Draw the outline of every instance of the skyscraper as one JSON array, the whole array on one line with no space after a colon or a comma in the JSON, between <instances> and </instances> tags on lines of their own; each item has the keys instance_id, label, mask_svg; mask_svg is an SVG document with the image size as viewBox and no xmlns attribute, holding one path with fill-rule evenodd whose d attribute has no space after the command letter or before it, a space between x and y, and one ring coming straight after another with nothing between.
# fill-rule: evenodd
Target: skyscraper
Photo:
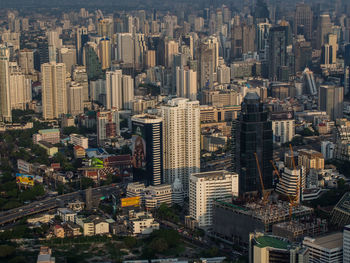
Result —
<instances>
[{"instance_id":1,"label":"skyscraper","mask_svg":"<svg viewBox=\"0 0 350 263\"><path fill-rule=\"evenodd\" d=\"M283 26L277 26L270 29L269 36L269 53L268 57L269 69L269 76L270 80L287 81L289 78L288 62L287 53L287 27Z\"/></svg>"},{"instance_id":2,"label":"skyscraper","mask_svg":"<svg viewBox=\"0 0 350 263\"><path fill-rule=\"evenodd\" d=\"M199 57L200 61L200 85L199 89L202 89L207 86L212 86L214 82L214 75L217 71L217 69L219 62L219 46L218 39L214 36L213 36L206 38L200 45L200 51Z\"/></svg>"},{"instance_id":3,"label":"skyscraper","mask_svg":"<svg viewBox=\"0 0 350 263\"><path fill-rule=\"evenodd\" d=\"M83 95L83 87L78 83L72 82L68 88L68 106L68 113L74 116L84 112Z\"/></svg>"},{"instance_id":4,"label":"skyscraper","mask_svg":"<svg viewBox=\"0 0 350 263\"><path fill-rule=\"evenodd\" d=\"M110 39L108 38L102 38L99 43L99 56L102 68L102 70L105 70L110 68L111 64L111 46Z\"/></svg>"},{"instance_id":5,"label":"skyscraper","mask_svg":"<svg viewBox=\"0 0 350 263\"><path fill-rule=\"evenodd\" d=\"M331 17L327 14L322 14L318 19L318 23L316 33L317 33L316 38L316 49L320 50L322 46L326 43L327 39L326 40L327 35L331 33L332 26L330 18Z\"/></svg>"},{"instance_id":6,"label":"skyscraper","mask_svg":"<svg viewBox=\"0 0 350 263\"><path fill-rule=\"evenodd\" d=\"M107 139L112 139L120 135L119 113L118 110L114 109L113 110L107 111L101 111L97 112L97 140L99 145L103 145L104 141Z\"/></svg>"},{"instance_id":7,"label":"skyscraper","mask_svg":"<svg viewBox=\"0 0 350 263\"><path fill-rule=\"evenodd\" d=\"M83 64L86 65L86 68L89 80L96 80L102 78L103 78L104 74L103 75L102 67L97 54L98 50L96 43L90 42L88 42L84 47L84 55L85 53Z\"/></svg>"},{"instance_id":8,"label":"skyscraper","mask_svg":"<svg viewBox=\"0 0 350 263\"><path fill-rule=\"evenodd\" d=\"M186 197L188 194L188 182L190 174L199 172L200 168L200 118L199 101L189 101L189 99L181 98L169 100L167 105L161 107L160 111L163 118L163 143L164 165L164 177L166 183L173 183L176 177L178 177L183 185Z\"/></svg>"},{"instance_id":9,"label":"skyscraper","mask_svg":"<svg viewBox=\"0 0 350 263\"><path fill-rule=\"evenodd\" d=\"M19 66L20 66L22 71L25 75L29 74L34 73L34 52L30 50L26 49L24 49L19 52Z\"/></svg>"},{"instance_id":10,"label":"skyscraper","mask_svg":"<svg viewBox=\"0 0 350 263\"><path fill-rule=\"evenodd\" d=\"M176 93L178 97L188 98L193 101L197 99L197 72L194 71L190 69L186 69L178 67L176 69Z\"/></svg>"},{"instance_id":11,"label":"skyscraper","mask_svg":"<svg viewBox=\"0 0 350 263\"><path fill-rule=\"evenodd\" d=\"M312 29L313 13L309 5L303 3L299 3L296 7L294 19L294 31L295 35L300 35L298 34L304 35L304 36L307 41L311 41L312 39Z\"/></svg>"},{"instance_id":12,"label":"skyscraper","mask_svg":"<svg viewBox=\"0 0 350 263\"><path fill-rule=\"evenodd\" d=\"M132 140L133 168L134 166L133 176L135 181L141 181L149 185L158 185L163 183L163 144L163 122L162 118L152 115L136 115L131 118L132 124Z\"/></svg>"},{"instance_id":13,"label":"skyscraper","mask_svg":"<svg viewBox=\"0 0 350 263\"><path fill-rule=\"evenodd\" d=\"M5 46L4 45L0 45L0 121L11 122L12 120L11 103L10 99L9 66L9 61L10 53L9 49Z\"/></svg>"},{"instance_id":14,"label":"skyscraper","mask_svg":"<svg viewBox=\"0 0 350 263\"><path fill-rule=\"evenodd\" d=\"M24 110L27 108L27 104L32 101L32 90L31 81L30 79L26 79L25 75L22 73L21 69L17 64L16 62L11 62L10 64L9 71L10 95L11 109L19 109Z\"/></svg>"},{"instance_id":15,"label":"skyscraper","mask_svg":"<svg viewBox=\"0 0 350 263\"><path fill-rule=\"evenodd\" d=\"M53 62L49 63L46 63L41 66L42 77L41 81L42 85L42 99L43 115L44 119L50 119L59 118L63 114L67 114L67 107L66 84L66 66L62 63L58 63Z\"/></svg>"},{"instance_id":16,"label":"skyscraper","mask_svg":"<svg viewBox=\"0 0 350 263\"><path fill-rule=\"evenodd\" d=\"M88 40L88 35L87 28L83 27L76 29L76 36L75 34L76 39L74 40L76 40L75 45L76 43L76 60L79 65L82 65L83 63L83 48L86 42L87 44Z\"/></svg>"},{"instance_id":17,"label":"skyscraper","mask_svg":"<svg viewBox=\"0 0 350 263\"><path fill-rule=\"evenodd\" d=\"M262 187L260 181L258 169L255 157L255 152L257 155L261 170L264 187L266 189L271 189L273 180L272 175L272 166L270 162L273 157L273 137L272 124L268 117L268 112L265 108L258 95L254 92L248 92L241 106L242 109L241 114L238 119L233 121L232 126L232 163L233 171L239 174L239 193L243 195L247 193L253 193L262 192Z\"/></svg>"},{"instance_id":18,"label":"skyscraper","mask_svg":"<svg viewBox=\"0 0 350 263\"><path fill-rule=\"evenodd\" d=\"M109 109L115 108L120 110L121 109L132 109L132 102L134 98L134 81L132 77L127 75L123 75L121 70L117 70L111 71L106 72L106 108Z\"/></svg>"},{"instance_id":19,"label":"skyscraper","mask_svg":"<svg viewBox=\"0 0 350 263\"><path fill-rule=\"evenodd\" d=\"M319 109L323 111L326 111L330 118L334 121L338 118L342 118L343 116L343 108L344 92L344 88L339 86L329 85L322 85L319 89Z\"/></svg>"}]
</instances>

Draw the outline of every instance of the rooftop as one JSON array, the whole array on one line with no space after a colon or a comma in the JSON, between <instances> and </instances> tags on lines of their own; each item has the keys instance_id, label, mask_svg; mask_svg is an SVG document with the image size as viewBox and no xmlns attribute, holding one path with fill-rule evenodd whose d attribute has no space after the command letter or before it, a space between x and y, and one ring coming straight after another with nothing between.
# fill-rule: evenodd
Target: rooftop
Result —
<instances>
[{"instance_id":1,"label":"rooftop","mask_svg":"<svg viewBox=\"0 0 350 263\"><path fill-rule=\"evenodd\" d=\"M289 244L288 242L283 240L276 237L270 236L265 236L265 235L256 238L257 243L256 245L261 248L268 247L270 247L280 249L287 249Z\"/></svg>"},{"instance_id":2,"label":"rooftop","mask_svg":"<svg viewBox=\"0 0 350 263\"><path fill-rule=\"evenodd\" d=\"M232 173L228 171L224 170L219 170L221 171L212 171L196 173L195 173L190 176L193 176L197 178L200 178L213 179L219 176L231 175L237 175L234 173Z\"/></svg>"},{"instance_id":3,"label":"rooftop","mask_svg":"<svg viewBox=\"0 0 350 263\"><path fill-rule=\"evenodd\" d=\"M44 129L37 131L41 134L50 133L54 133L58 132L59 134L59 129Z\"/></svg>"},{"instance_id":4,"label":"rooftop","mask_svg":"<svg viewBox=\"0 0 350 263\"><path fill-rule=\"evenodd\" d=\"M315 245L320 246L327 249L333 249L342 248L343 246L343 233L341 232L337 232L335 233L334 233L319 237L315 238L308 238L308 237L304 239L304 242L309 242Z\"/></svg>"}]
</instances>

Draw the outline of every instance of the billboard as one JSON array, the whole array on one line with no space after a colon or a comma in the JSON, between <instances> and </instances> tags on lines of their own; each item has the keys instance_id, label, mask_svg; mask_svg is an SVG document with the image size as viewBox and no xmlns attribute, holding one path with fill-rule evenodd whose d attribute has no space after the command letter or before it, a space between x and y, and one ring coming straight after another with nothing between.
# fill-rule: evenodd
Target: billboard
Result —
<instances>
[{"instance_id":1,"label":"billboard","mask_svg":"<svg viewBox=\"0 0 350 263\"><path fill-rule=\"evenodd\" d=\"M145 132L145 128L143 124L134 122L133 125L132 146L133 164L134 168L138 168L145 169L146 167L146 149Z\"/></svg>"},{"instance_id":2,"label":"billboard","mask_svg":"<svg viewBox=\"0 0 350 263\"><path fill-rule=\"evenodd\" d=\"M55 170L60 170L60 163L51 163L51 168Z\"/></svg>"},{"instance_id":3,"label":"billboard","mask_svg":"<svg viewBox=\"0 0 350 263\"><path fill-rule=\"evenodd\" d=\"M28 185L33 186L34 184L34 176L32 175L23 174L19 173L16 173L16 183L19 184L24 185Z\"/></svg>"},{"instance_id":4,"label":"billboard","mask_svg":"<svg viewBox=\"0 0 350 263\"><path fill-rule=\"evenodd\" d=\"M103 160L102 160L98 158L92 158L91 161L90 167L97 168L104 168L104 165Z\"/></svg>"},{"instance_id":5,"label":"billboard","mask_svg":"<svg viewBox=\"0 0 350 263\"><path fill-rule=\"evenodd\" d=\"M19 159L17 161L17 167L20 172L26 173L30 173L31 171L31 166L32 168L31 164L23 160Z\"/></svg>"},{"instance_id":6,"label":"billboard","mask_svg":"<svg viewBox=\"0 0 350 263\"><path fill-rule=\"evenodd\" d=\"M124 198L121 199L121 207L129 207L133 206L136 207L140 206L140 197L138 196L134 197Z\"/></svg>"}]
</instances>

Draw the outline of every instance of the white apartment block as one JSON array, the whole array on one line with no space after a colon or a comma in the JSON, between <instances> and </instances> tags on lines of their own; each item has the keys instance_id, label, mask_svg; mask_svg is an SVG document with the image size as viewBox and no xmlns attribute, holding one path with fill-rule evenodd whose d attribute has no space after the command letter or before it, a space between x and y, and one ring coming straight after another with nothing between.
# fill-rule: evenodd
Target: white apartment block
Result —
<instances>
[{"instance_id":1,"label":"white apartment block","mask_svg":"<svg viewBox=\"0 0 350 263\"><path fill-rule=\"evenodd\" d=\"M10 93L11 109L18 109L25 110L28 103L30 103L32 99L32 91L31 80L26 78L24 74L22 72L20 67L15 62L11 62L10 64L9 73Z\"/></svg>"},{"instance_id":2,"label":"white apartment block","mask_svg":"<svg viewBox=\"0 0 350 263\"><path fill-rule=\"evenodd\" d=\"M83 86L78 83L72 82L70 86L68 88L68 113L74 116L78 115L84 112L84 108L83 97L84 99L83 92Z\"/></svg>"},{"instance_id":3,"label":"white apartment block","mask_svg":"<svg viewBox=\"0 0 350 263\"><path fill-rule=\"evenodd\" d=\"M159 228L159 223L155 221L152 215L152 214L144 212L132 213L132 210L129 217L129 218L127 222L131 231L133 235L139 235L139 234L143 235L152 233L154 230L158 230Z\"/></svg>"},{"instance_id":4,"label":"white apartment block","mask_svg":"<svg viewBox=\"0 0 350 263\"><path fill-rule=\"evenodd\" d=\"M80 146L84 148L85 149L89 148L88 147L88 138L78 134L71 134L70 137L70 143L74 145L75 146Z\"/></svg>"},{"instance_id":5,"label":"white apartment block","mask_svg":"<svg viewBox=\"0 0 350 263\"><path fill-rule=\"evenodd\" d=\"M199 101L189 101L189 99L181 98L169 100L167 105L161 107L160 111L163 118L163 158L165 183L172 184L177 176L180 180L184 188L185 197L188 195L188 184L190 174L200 172L200 116Z\"/></svg>"},{"instance_id":6,"label":"white apartment block","mask_svg":"<svg viewBox=\"0 0 350 263\"><path fill-rule=\"evenodd\" d=\"M111 71L106 72L106 105L105 105L107 109L111 109L115 108L120 110L123 109L132 109L132 103L134 99L134 81L132 77L128 75L123 75L121 70L117 70Z\"/></svg>"},{"instance_id":7,"label":"white apartment block","mask_svg":"<svg viewBox=\"0 0 350 263\"><path fill-rule=\"evenodd\" d=\"M234 196L238 196L238 191L239 187L238 180L238 174L223 170L221 171L213 171L209 172L195 173L190 175L189 184L189 213L192 218L196 220L200 228L206 228L212 226L213 206L213 200L216 199L234 195Z\"/></svg>"},{"instance_id":8,"label":"white apartment block","mask_svg":"<svg viewBox=\"0 0 350 263\"><path fill-rule=\"evenodd\" d=\"M190 69L186 69L178 67L176 69L176 92L178 97L180 97L187 98L193 101L197 99L197 72L194 71Z\"/></svg>"}]
</instances>

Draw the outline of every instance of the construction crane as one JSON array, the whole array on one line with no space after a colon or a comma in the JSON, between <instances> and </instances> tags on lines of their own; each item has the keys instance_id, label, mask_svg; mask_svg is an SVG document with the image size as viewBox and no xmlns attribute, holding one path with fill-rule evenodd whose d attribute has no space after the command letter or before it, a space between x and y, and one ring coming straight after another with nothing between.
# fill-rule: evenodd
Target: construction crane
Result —
<instances>
[{"instance_id":1,"label":"construction crane","mask_svg":"<svg viewBox=\"0 0 350 263\"><path fill-rule=\"evenodd\" d=\"M266 205L268 201L268 198L269 194L266 190L265 192L264 182L263 184L263 179L259 163L258 157L256 153L254 153L255 157L258 170L260 181L261 186L262 190L262 194L263 204Z\"/></svg>"}]
</instances>

